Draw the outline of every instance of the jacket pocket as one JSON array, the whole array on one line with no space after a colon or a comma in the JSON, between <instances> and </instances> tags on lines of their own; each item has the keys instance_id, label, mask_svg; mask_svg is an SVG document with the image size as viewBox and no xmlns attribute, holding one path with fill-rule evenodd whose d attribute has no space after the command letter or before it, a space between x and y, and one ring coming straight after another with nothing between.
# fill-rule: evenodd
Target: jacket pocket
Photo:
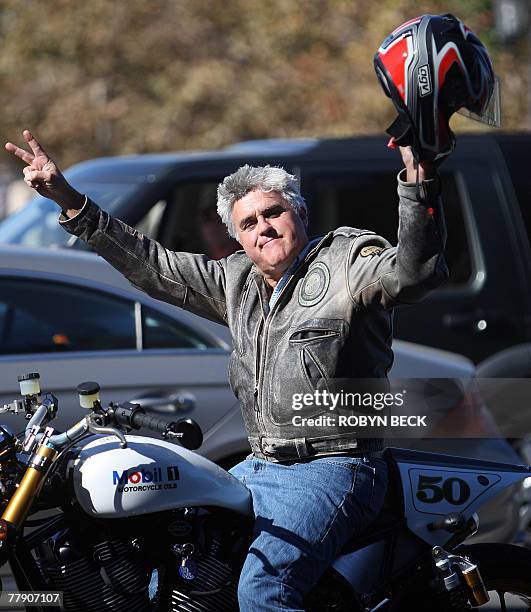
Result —
<instances>
[{"instance_id":1,"label":"jacket pocket","mask_svg":"<svg viewBox=\"0 0 531 612\"><path fill-rule=\"evenodd\" d=\"M268 412L272 423L278 426L291 424L293 415L312 417L328 412L329 408L318 405L294 409L293 402L296 395L313 393L317 390L331 390L330 382L336 375L338 364L344 344L348 335L348 323L340 319L323 319L309 319L291 328L280 340L276 349L269 385L268 402Z\"/></svg>"},{"instance_id":2,"label":"jacket pocket","mask_svg":"<svg viewBox=\"0 0 531 612\"><path fill-rule=\"evenodd\" d=\"M298 351L298 358L300 374L308 386L308 391L327 388L329 380L333 378L337 369L339 354L344 344L346 323L342 320L334 319L314 319L302 323L291 332L288 342L293 350Z\"/></svg>"}]
</instances>

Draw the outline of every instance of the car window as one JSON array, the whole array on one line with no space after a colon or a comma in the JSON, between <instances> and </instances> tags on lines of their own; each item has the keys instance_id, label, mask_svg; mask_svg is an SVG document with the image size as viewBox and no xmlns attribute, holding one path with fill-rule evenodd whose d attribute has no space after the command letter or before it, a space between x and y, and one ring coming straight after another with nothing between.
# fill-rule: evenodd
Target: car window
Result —
<instances>
[{"instance_id":1,"label":"car window","mask_svg":"<svg viewBox=\"0 0 531 612\"><path fill-rule=\"evenodd\" d=\"M0 354L45 353L75 351L90 351L128 349L136 349L136 340L134 302L89 289L59 283L24 279L0 279Z\"/></svg>"},{"instance_id":2,"label":"car window","mask_svg":"<svg viewBox=\"0 0 531 612\"><path fill-rule=\"evenodd\" d=\"M143 349L171 348L189 348L198 349L219 348L211 341L202 336L194 330L182 324L178 321L155 310L143 305L142 308Z\"/></svg>"},{"instance_id":3,"label":"car window","mask_svg":"<svg viewBox=\"0 0 531 612\"><path fill-rule=\"evenodd\" d=\"M142 234L151 238L155 238L159 231L162 218L167 205L167 200L158 200L148 211L135 225L135 228Z\"/></svg>"},{"instance_id":4,"label":"car window","mask_svg":"<svg viewBox=\"0 0 531 612\"><path fill-rule=\"evenodd\" d=\"M371 230L384 237L393 245L397 245L398 217L396 173L391 172L379 172L375 173L308 175L303 176L303 193L309 205L310 215L310 234L315 235L321 234L341 226L349 226ZM443 201L448 231L446 256L450 270L450 278L446 285L460 285L468 282L472 273L472 263L462 206L455 177L452 173L442 173L443 189Z\"/></svg>"},{"instance_id":5,"label":"car window","mask_svg":"<svg viewBox=\"0 0 531 612\"><path fill-rule=\"evenodd\" d=\"M56 203L42 196L38 196L33 199L20 211L4 220L0 225L0 243L20 244L32 247L66 246L73 237L59 225L58 220L60 211ZM86 194L92 199L103 209L111 213L139 187L135 184L121 183L117 184L109 183L87 183L74 181L74 186L82 193Z\"/></svg>"},{"instance_id":6,"label":"car window","mask_svg":"<svg viewBox=\"0 0 531 612\"><path fill-rule=\"evenodd\" d=\"M203 253L214 259L221 259L242 248L238 242L230 237L225 226L217 213L216 202L217 185L223 177L217 177L212 179L183 182L177 185L163 212L158 233L156 237L165 247L174 250L196 253ZM148 222L143 220L144 225Z\"/></svg>"}]
</instances>

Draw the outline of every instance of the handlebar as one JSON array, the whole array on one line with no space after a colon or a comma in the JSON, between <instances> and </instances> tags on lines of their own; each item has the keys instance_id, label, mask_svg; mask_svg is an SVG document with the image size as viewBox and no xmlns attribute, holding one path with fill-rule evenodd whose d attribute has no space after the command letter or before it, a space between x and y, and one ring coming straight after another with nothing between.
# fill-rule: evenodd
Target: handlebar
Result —
<instances>
[{"instance_id":1,"label":"handlebar","mask_svg":"<svg viewBox=\"0 0 531 612\"><path fill-rule=\"evenodd\" d=\"M21 376L21 392L23 400L17 400L0 408L0 412L8 411L16 413L23 409L29 422L26 427L24 441L20 445L23 451L29 453L41 445L47 445L60 451L63 447L78 440L87 434L111 434L118 437L123 449L128 445L124 433L132 429L138 430L144 427L166 439L179 439L181 445L189 449L198 449L203 440L201 429L194 421L188 418L181 418L176 421L168 421L157 416L147 415L141 405L129 402L118 404L111 403L107 409L102 408L99 397L100 384L93 382L81 383L77 388L80 398L81 407L89 410L87 415L63 433L54 433L53 427L43 427L57 415L58 401L52 393L41 393L38 373Z\"/></svg>"},{"instance_id":2,"label":"handlebar","mask_svg":"<svg viewBox=\"0 0 531 612\"><path fill-rule=\"evenodd\" d=\"M189 449L196 449L200 447L203 441L203 436L200 427L192 419L184 418L174 421L169 422L158 417L145 414L144 408L138 404L128 403L117 405L111 405L107 413L118 427L128 427L135 429L146 428L156 433L160 434L165 438L178 438L182 446Z\"/></svg>"},{"instance_id":3,"label":"handlebar","mask_svg":"<svg viewBox=\"0 0 531 612\"><path fill-rule=\"evenodd\" d=\"M168 422L156 417L143 414L135 414L133 421L133 426L135 429L146 428L158 433L176 433L174 430L176 424L173 422Z\"/></svg>"},{"instance_id":4,"label":"handlebar","mask_svg":"<svg viewBox=\"0 0 531 612\"><path fill-rule=\"evenodd\" d=\"M146 415L144 408L137 404L129 403L125 403L112 406L109 411L112 415L117 425L129 427L133 429L137 429L145 428L160 434L172 434L179 436L175 431L176 423L165 420L154 416Z\"/></svg>"}]
</instances>

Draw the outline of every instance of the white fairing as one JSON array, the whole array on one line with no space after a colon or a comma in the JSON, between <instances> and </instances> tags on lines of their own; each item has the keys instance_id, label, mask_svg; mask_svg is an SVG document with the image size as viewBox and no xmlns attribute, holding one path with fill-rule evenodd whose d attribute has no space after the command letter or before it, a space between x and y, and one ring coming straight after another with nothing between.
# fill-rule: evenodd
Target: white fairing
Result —
<instances>
[{"instance_id":1,"label":"white fairing","mask_svg":"<svg viewBox=\"0 0 531 612\"><path fill-rule=\"evenodd\" d=\"M430 530L430 524L438 522L450 513L461 513L467 520L484 504L499 492L517 482L524 480L530 473L526 465L519 472L515 466L498 464L498 469L492 467L497 464L478 461L476 467L469 469L454 466L444 465L441 459L441 465L417 462L397 461L401 478L405 514L408 528L419 537L430 544L443 546L452 535L443 529ZM482 463L486 466L484 470L478 465Z\"/></svg>"},{"instance_id":2,"label":"white fairing","mask_svg":"<svg viewBox=\"0 0 531 612\"><path fill-rule=\"evenodd\" d=\"M118 440L114 435L94 438L81 448L73 464L73 480L76 496L84 511L91 515L106 518L117 518L157 512L181 507L204 506L217 506L247 515L252 515L251 497L248 489L230 474L209 460L187 449L161 440L138 436L126 436L128 445L125 449L120 448Z\"/></svg>"}]
</instances>

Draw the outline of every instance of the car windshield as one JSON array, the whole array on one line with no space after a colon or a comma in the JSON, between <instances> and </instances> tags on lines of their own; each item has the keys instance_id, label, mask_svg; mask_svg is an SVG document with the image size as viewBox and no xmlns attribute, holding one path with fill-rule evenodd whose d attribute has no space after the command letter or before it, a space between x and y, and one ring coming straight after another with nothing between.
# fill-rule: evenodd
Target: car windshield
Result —
<instances>
[{"instance_id":1,"label":"car windshield","mask_svg":"<svg viewBox=\"0 0 531 612\"><path fill-rule=\"evenodd\" d=\"M57 204L48 199L38 196L32 200L20 211L9 217L0 224L0 243L18 244L33 247L49 246L62 247L71 244L75 237L67 233L57 222L59 211ZM111 213L134 191L138 188L138 183L96 183L71 181L78 191L87 195L105 210Z\"/></svg>"}]
</instances>

